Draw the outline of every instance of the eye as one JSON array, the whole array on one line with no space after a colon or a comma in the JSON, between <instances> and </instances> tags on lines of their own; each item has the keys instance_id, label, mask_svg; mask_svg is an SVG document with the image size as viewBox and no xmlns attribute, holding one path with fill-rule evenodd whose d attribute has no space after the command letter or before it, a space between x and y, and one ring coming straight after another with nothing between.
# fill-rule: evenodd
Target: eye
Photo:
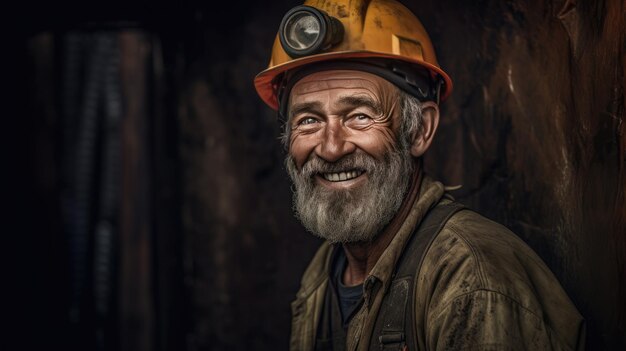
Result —
<instances>
[{"instance_id":1,"label":"eye","mask_svg":"<svg viewBox=\"0 0 626 351\"><path fill-rule=\"evenodd\" d=\"M316 119L312 117L304 117L306 118L302 118L298 123L298 125L307 125L315 123L317 123L317 119Z\"/></svg>"},{"instance_id":2,"label":"eye","mask_svg":"<svg viewBox=\"0 0 626 351\"><path fill-rule=\"evenodd\" d=\"M361 125L370 123L373 120L369 115L361 113L356 113L358 114L351 115L350 118L352 121L352 123L355 123Z\"/></svg>"},{"instance_id":3,"label":"eye","mask_svg":"<svg viewBox=\"0 0 626 351\"><path fill-rule=\"evenodd\" d=\"M359 121L366 121L371 119L372 118L367 115L363 114L358 114L354 116L355 119Z\"/></svg>"},{"instance_id":4,"label":"eye","mask_svg":"<svg viewBox=\"0 0 626 351\"><path fill-rule=\"evenodd\" d=\"M355 113L349 116L346 121L346 125L352 128L359 129L365 128L372 125L374 122L373 118L369 115L364 113Z\"/></svg>"}]
</instances>

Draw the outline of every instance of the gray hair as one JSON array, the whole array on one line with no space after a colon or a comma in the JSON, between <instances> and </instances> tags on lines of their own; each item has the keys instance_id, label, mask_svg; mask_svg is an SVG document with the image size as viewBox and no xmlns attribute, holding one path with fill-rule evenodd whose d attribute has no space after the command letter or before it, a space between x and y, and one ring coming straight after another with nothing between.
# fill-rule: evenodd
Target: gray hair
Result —
<instances>
[{"instance_id":1,"label":"gray hair","mask_svg":"<svg viewBox=\"0 0 626 351\"><path fill-rule=\"evenodd\" d=\"M399 142L402 143L403 149L408 149L412 143L413 137L418 134L421 133L423 124L423 113L422 104L416 97L402 91L400 91L401 107L401 127L399 135Z\"/></svg>"},{"instance_id":2,"label":"gray hair","mask_svg":"<svg viewBox=\"0 0 626 351\"><path fill-rule=\"evenodd\" d=\"M423 121L422 103L415 97L403 91L398 90L400 96L401 122L399 137L399 141L404 149L408 148L414 135L421 132ZM289 122L291 119L290 112L288 112L287 120L284 122L283 131L280 137L281 142L286 149L288 149L291 130L291 125Z\"/></svg>"}]
</instances>

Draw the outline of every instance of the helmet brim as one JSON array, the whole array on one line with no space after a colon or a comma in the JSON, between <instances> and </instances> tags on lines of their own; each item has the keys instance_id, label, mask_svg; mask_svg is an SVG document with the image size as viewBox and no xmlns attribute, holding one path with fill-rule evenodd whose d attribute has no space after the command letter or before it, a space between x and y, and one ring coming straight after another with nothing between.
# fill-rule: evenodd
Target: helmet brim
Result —
<instances>
[{"instance_id":1,"label":"helmet brim","mask_svg":"<svg viewBox=\"0 0 626 351\"><path fill-rule=\"evenodd\" d=\"M451 95L453 84L451 78L439 67L423 61L402 56L385 53L368 51L345 51L324 53L295 59L267 69L257 75L254 80L254 84L257 92L263 101L274 110L278 110L278 100L276 94L276 84L275 79L284 72L316 62L345 59L358 58L384 58L406 62L420 66L430 71L433 77L441 76L445 83L440 94L440 101L443 101Z\"/></svg>"}]
</instances>

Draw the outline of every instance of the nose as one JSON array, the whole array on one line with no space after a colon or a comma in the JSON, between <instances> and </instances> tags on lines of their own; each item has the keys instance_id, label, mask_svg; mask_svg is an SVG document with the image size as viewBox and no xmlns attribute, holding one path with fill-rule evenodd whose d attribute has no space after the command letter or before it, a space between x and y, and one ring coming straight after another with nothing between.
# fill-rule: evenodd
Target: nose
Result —
<instances>
[{"instance_id":1,"label":"nose","mask_svg":"<svg viewBox=\"0 0 626 351\"><path fill-rule=\"evenodd\" d=\"M328 162L334 162L347 155L355 151L356 147L354 143L346 140L347 134L344 127L339 119L330 119L327 124L324 131L321 142L317 146L315 151L318 156Z\"/></svg>"}]
</instances>

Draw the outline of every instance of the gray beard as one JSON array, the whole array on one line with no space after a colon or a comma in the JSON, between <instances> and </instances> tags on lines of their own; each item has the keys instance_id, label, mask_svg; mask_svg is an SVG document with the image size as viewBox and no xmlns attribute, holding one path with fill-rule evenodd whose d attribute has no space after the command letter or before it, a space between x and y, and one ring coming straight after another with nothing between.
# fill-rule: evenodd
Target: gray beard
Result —
<instances>
[{"instance_id":1,"label":"gray beard","mask_svg":"<svg viewBox=\"0 0 626 351\"><path fill-rule=\"evenodd\" d=\"M303 165L302 170L298 170L292 157L288 155L285 160L286 168L295 187L293 199L295 213L308 231L332 243L346 243L369 242L375 239L396 214L400 207L410 185L411 176L414 170L414 162L407 147L401 150L388 152L380 162L360 150L332 163L327 162L314 155ZM315 183L314 176L319 173L339 172L354 169L364 170L368 178L366 183L354 189L346 190L329 189Z\"/></svg>"}]
</instances>

